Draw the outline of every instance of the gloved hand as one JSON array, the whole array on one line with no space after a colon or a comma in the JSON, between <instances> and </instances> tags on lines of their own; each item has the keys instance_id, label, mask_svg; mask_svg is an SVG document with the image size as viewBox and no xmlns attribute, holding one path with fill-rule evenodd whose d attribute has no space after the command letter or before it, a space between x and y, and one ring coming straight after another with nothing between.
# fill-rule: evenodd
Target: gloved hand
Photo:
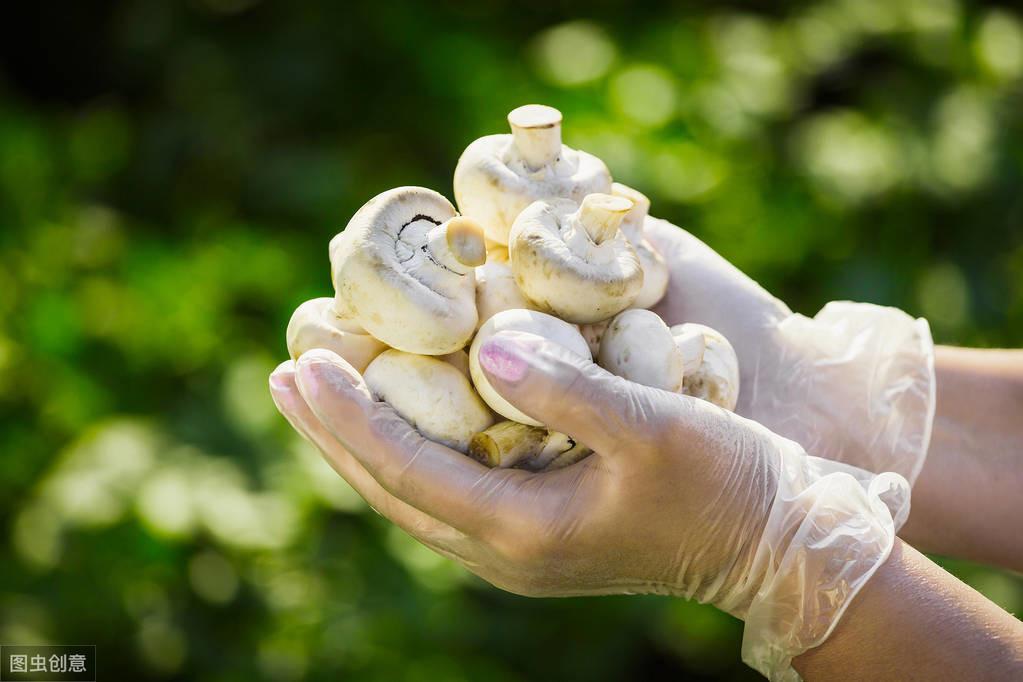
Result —
<instances>
[{"instance_id":1,"label":"gloved hand","mask_svg":"<svg viewBox=\"0 0 1023 682\"><path fill-rule=\"evenodd\" d=\"M830 302L813 319L795 313L701 241L664 220L650 218L645 225L645 234L669 264L670 282L666 296L654 309L669 325L690 321L705 324L722 332L735 347L740 367L740 393L736 411L799 443L815 455L877 472L894 471L914 482L926 458L935 406L935 382L932 338L926 320L913 318L898 309L853 302Z\"/></svg>"},{"instance_id":2,"label":"gloved hand","mask_svg":"<svg viewBox=\"0 0 1023 682\"><path fill-rule=\"evenodd\" d=\"M503 332L485 342L479 360L495 390L527 414L593 448L596 454L567 468L540 474L511 469L490 469L447 447L426 440L384 403L375 402L358 373L330 351L311 351L277 369L270 379L277 406L372 506L422 542L501 588L524 595L549 596L651 593L697 598L746 620L743 660L774 679L796 679L790 658L824 641L854 595L887 557L895 539L895 526L908 512L908 483L895 473L878 476L807 455L801 447L755 423L696 399L631 383L534 335Z\"/></svg>"}]
</instances>

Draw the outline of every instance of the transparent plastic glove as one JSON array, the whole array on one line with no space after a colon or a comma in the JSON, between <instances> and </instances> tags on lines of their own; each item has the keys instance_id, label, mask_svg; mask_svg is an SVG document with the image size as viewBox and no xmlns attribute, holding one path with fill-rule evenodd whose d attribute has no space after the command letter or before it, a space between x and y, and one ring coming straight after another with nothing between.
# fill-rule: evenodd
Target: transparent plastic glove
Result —
<instances>
[{"instance_id":1,"label":"transparent plastic glove","mask_svg":"<svg viewBox=\"0 0 1023 682\"><path fill-rule=\"evenodd\" d=\"M875 472L895 471L913 483L922 467L929 443L935 405L935 386L932 339L926 319L915 319L898 309L861 303L830 302L813 319L795 313L701 241L664 220L650 218L645 225L645 234L669 264L670 282L666 296L654 309L669 324L700 322L721 331L734 346L740 363L740 391L737 412L761 423L777 433L797 441L816 456L847 463Z\"/></svg>"},{"instance_id":2,"label":"transparent plastic glove","mask_svg":"<svg viewBox=\"0 0 1023 682\"><path fill-rule=\"evenodd\" d=\"M347 363L328 351L312 351L280 367L270 379L276 403L289 420L318 446L338 471L375 507L421 541L499 587L524 595L551 596L658 593L707 601L747 621L744 660L775 679L787 679L792 657L825 639L857 591L887 557L894 541L895 525L908 511L908 484L895 473L878 476L806 455L802 448L755 423L696 399L630 383L537 336L504 332L493 337L481 349L481 362L494 388L521 410L595 449L595 455L564 469L540 474L511 469L489 469L455 451L424 439L386 404L374 402L362 379Z\"/></svg>"}]
</instances>

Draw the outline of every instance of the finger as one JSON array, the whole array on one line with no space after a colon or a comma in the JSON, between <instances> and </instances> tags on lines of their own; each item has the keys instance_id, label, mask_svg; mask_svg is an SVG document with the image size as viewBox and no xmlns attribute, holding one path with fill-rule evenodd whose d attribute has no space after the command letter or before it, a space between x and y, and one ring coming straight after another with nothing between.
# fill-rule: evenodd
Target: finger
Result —
<instances>
[{"instance_id":1,"label":"finger","mask_svg":"<svg viewBox=\"0 0 1023 682\"><path fill-rule=\"evenodd\" d=\"M326 460L367 502L375 510L418 539L450 552L455 551L458 544L465 538L463 534L389 494L376 481L341 445L314 415L300 394L295 381L294 361L287 361L278 367L270 376L271 395L280 412L296 430L320 450Z\"/></svg>"},{"instance_id":2,"label":"finger","mask_svg":"<svg viewBox=\"0 0 1023 682\"><path fill-rule=\"evenodd\" d=\"M648 438L644 428L652 422L658 409L656 391L613 375L592 362L536 335L514 332L500 332L480 347L479 362L494 389L520 410L554 430L567 434L603 455L609 455L621 450L621 444L637 445Z\"/></svg>"},{"instance_id":3,"label":"finger","mask_svg":"<svg viewBox=\"0 0 1023 682\"><path fill-rule=\"evenodd\" d=\"M505 469L489 469L457 451L425 439L388 405L374 400L358 373L340 357L328 351L314 350L304 354L298 359L296 375L299 390L314 414L386 491L429 515L470 535L480 535L484 530L493 531L500 528L523 507L517 502L524 472Z\"/></svg>"}]
</instances>

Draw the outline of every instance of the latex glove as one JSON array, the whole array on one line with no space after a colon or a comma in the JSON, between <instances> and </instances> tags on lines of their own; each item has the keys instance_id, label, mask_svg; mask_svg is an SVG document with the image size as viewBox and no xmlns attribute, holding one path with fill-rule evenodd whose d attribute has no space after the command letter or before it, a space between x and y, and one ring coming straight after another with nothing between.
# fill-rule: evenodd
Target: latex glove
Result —
<instances>
[{"instance_id":1,"label":"latex glove","mask_svg":"<svg viewBox=\"0 0 1023 682\"><path fill-rule=\"evenodd\" d=\"M928 449L935 406L935 382L932 338L927 322L893 308L853 302L830 302L813 319L795 313L694 236L663 220L649 218L644 232L669 264L670 282L665 298L653 309L669 324L699 322L720 330L735 347L740 367L740 394L736 412L763 424L779 434L797 441L816 456L843 462L875 472L895 471L913 483L921 470Z\"/></svg>"},{"instance_id":2,"label":"latex glove","mask_svg":"<svg viewBox=\"0 0 1023 682\"><path fill-rule=\"evenodd\" d=\"M627 382L556 345L531 335L500 333L481 347L481 363L495 389L521 410L595 449L595 455L564 469L538 474L512 469L489 469L453 450L424 439L386 404L375 402L358 373L330 351L312 351L280 367L270 379L275 401L290 421L322 450L338 471L377 509L424 543L497 586L524 595L553 596L649 593L673 595L710 602L747 621L743 648L745 661L776 679L791 679L790 658L825 639L857 591L887 557L894 541L894 524L908 512L908 483L895 473L878 476L806 455L800 445L776 435L760 425L696 399Z\"/></svg>"}]
</instances>

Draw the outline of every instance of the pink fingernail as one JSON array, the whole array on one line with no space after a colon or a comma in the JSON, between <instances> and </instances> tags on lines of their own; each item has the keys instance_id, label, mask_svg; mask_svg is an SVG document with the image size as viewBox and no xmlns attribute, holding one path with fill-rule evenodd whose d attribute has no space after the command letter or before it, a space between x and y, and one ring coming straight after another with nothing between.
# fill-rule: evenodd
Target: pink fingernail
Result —
<instances>
[{"instance_id":1,"label":"pink fingernail","mask_svg":"<svg viewBox=\"0 0 1023 682\"><path fill-rule=\"evenodd\" d=\"M515 383L521 380L526 374L528 367L525 361L516 351L522 350L518 344L509 340L490 340L484 344L480 351L479 360L481 366L489 373L507 382ZM512 350L508 347L515 347L517 350Z\"/></svg>"},{"instance_id":2,"label":"pink fingernail","mask_svg":"<svg viewBox=\"0 0 1023 682\"><path fill-rule=\"evenodd\" d=\"M271 387L272 388L278 391L286 391L290 389L290 383L285 374L271 374L269 380Z\"/></svg>"}]
</instances>

